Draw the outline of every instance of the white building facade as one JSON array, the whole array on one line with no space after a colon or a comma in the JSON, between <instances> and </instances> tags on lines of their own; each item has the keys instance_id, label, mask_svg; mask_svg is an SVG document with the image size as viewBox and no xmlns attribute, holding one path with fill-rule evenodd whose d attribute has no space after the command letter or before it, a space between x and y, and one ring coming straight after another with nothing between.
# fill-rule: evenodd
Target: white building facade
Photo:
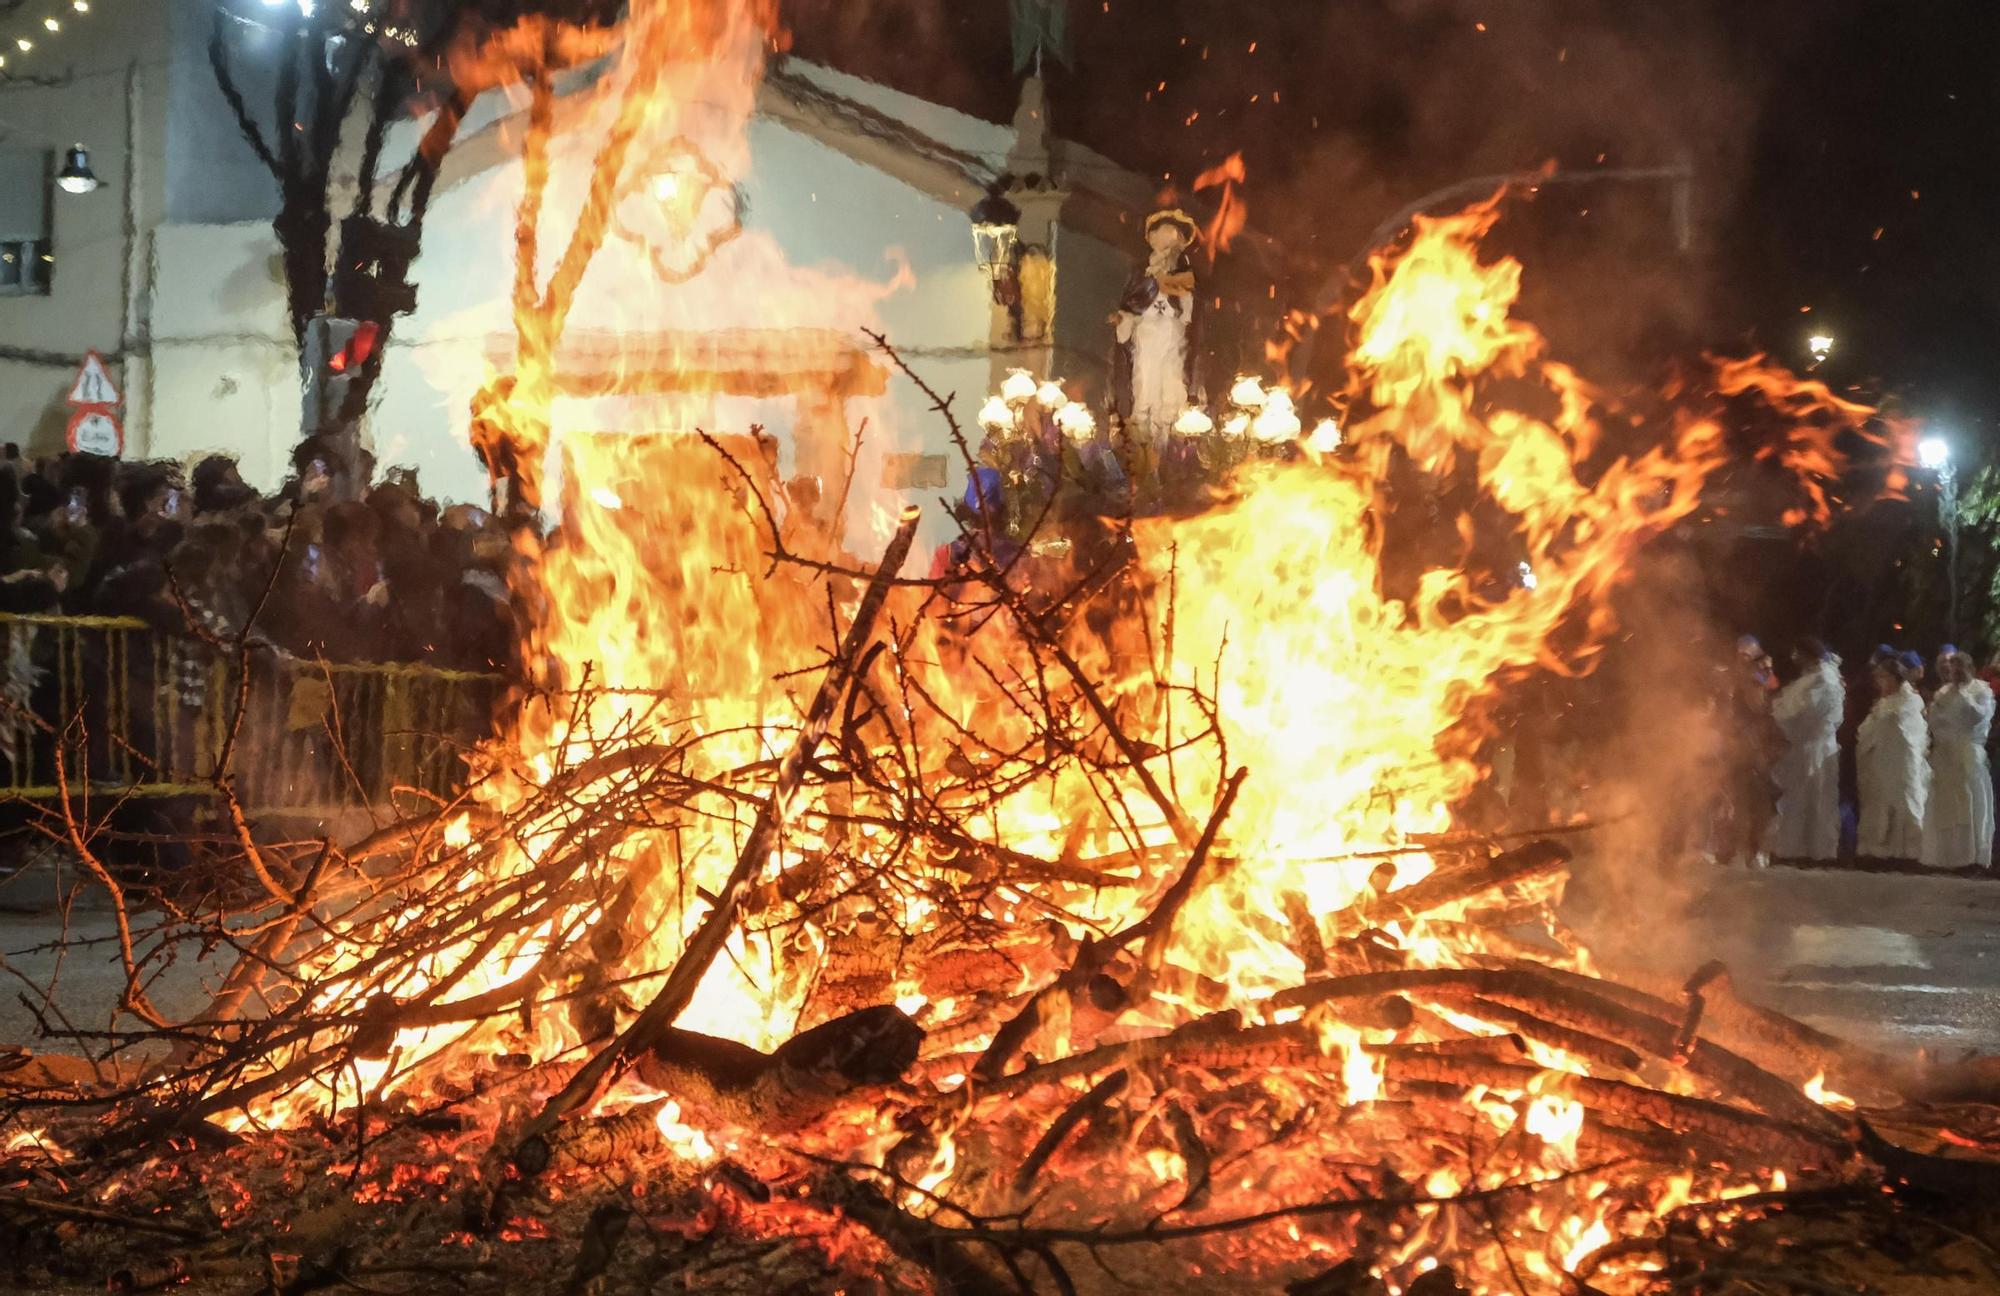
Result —
<instances>
[{"instance_id":1,"label":"white building facade","mask_svg":"<svg viewBox=\"0 0 2000 1296\"><path fill-rule=\"evenodd\" d=\"M1142 179L1049 135L1034 82L1013 124L984 122L828 69L787 61L761 86L730 201L736 231L693 264L664 266L644 236L613 233L587 271L559 357L555 433L741 431L754 422L779 438L788 475L841 476L859 435L852 499L885 509L959 495L965 469L929 399L870 344L863 330L880 331L951 407L976 442L979 404L1011 365L1075 381L1087 397L1102 396L1111 313L1140 242L1135 231L1151 194ZM150 14L157 27L133 26L131 57L99 54L96 69L64 85L0 95L0 117L56 139L62 129L86 138L105 188L50 204L55 273L47 296L0 296L0 417L32 454L59 449L71 360L92 347L111 357L126 389L127 456L190 459L218 450L238 456L247 480L272 488L287 474L299 427L299 379L269 215L276 197L214 91L203 50L209 6L199 0L99 0L100 7ZM492 93L475 106L441 172L413 273L419 308L396 323L366 434L380 464L413 466L428 495L482 502L488 483L467 439L473 393L512 362L511 292L522 114ZM1020 240L1051 253L1055 291L1007 310L975 257L969 210L993 187L1012 183L1021 202ZM598 141L587 120L559 119L551 154L557 172L586 166ZM634 166L671 170L675 161L640 158ZM949 523L930 507L933 538Z\"/></svg>"}]
</instances>

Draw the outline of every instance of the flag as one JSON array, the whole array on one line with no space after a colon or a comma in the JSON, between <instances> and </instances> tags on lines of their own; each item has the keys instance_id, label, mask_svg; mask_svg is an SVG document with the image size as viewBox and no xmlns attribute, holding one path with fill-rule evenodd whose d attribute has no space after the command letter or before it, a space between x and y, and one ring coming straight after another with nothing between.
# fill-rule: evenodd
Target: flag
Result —
<instances>
[{"instance_id":1,"label":"flag","mask_svg":"<svg viewBox=\"0 0 2000 1296\"><path fill-rule=\"evenodd\" d=\"M1039 70L1041 56L1045 53L1066 67L1070 65L1067 29L1066 0L1011 0L1013 48L1016 74L1033 68Z\"/></svg>"}]
</instances>

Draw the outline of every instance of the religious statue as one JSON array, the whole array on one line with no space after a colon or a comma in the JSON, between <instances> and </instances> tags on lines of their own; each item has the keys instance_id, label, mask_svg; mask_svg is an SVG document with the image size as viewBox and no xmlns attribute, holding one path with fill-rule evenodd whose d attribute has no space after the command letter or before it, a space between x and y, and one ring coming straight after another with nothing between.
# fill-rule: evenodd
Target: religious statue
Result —
<instances>
[{"instance_id":1,"label":"religious statue","mask_svg":"<svg viewBox=\"0 0 2000 1296\"><path fill-rule=\"evenodd\" d=\"M1144 234L1150 253L1148 263L1129 280L1116 313L1111 317L1116 339L1112 376L1114 407L1129 432L1150 446L1163 442L1196 392L1195 370L1199 319L1195 276L1189 251L1199 234L1193 218L1176 207L1155 212L1145 221Z\"/></svg>"}]
</instances>

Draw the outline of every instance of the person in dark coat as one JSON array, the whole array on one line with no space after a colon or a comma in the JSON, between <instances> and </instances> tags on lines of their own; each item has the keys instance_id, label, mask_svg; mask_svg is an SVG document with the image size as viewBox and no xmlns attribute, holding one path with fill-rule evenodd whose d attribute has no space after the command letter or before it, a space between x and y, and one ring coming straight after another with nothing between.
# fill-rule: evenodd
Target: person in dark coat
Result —
<instances>
[{"instance_id":1,"label":"person in dark coat","mask_svg":"<svg viewBox=\"0 0 2000 1296\"><path fill-rule=\"evenodd\" d=\"M190 479L194 512L199 516L225 513L256 501L256 492L242 480L237 461L229 455L212 454L195 463Z\"/></svg>"}]
</instances>

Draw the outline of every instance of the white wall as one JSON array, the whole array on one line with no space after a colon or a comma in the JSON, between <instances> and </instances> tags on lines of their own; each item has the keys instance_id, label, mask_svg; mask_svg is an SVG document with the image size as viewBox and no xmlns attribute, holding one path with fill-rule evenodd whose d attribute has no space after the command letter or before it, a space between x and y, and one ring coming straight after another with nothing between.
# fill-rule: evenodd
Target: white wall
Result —
<instances>
[{"instance_id":1,"label":"white wall","mask_svg":"<svg viewBox=\"0 0 2000 1296\"><path fill-rule=\"evenodd\" d=\"M841 331L863 346L862 328L882 330L929 383L954 396L953 409L976 443L975 415L987 392L990 313L965 214L761 116L750 123L745 233L715 254L701 274L679 287L661 283L641 249L622 239L607 240L578 292L572 334L616 328L635 338L664 332L783 327ZM223 448L242 456L245 476L268 488L284 478L298 426L298 388L268 225L162 226L156 236L154 452L183 458ZM379 462L415 466L426 491L449 500L484 500L487 482L467 442L470 398L512 347L510 293L521 170L511 157L464 183L440 187L430 210L416 273L420 309L396 327L369 427ZM935 499L962 493L965 472L945 426L913 384L878 359L890 376L883 399L850 401L849 427L868 423L850 509L850 537L867 549L870 517L892 516L904 501L926 505L925 545L945 539L951 526ZM892 451L946 455L947 487L902 493L881 489L882 457ZM1062 244L1064 285L1097 288L1124 275L1114 251L1077 236ZM561 143L552 193L574 191L594 136ZM712 413L719 420L757 417L782 436L787 413L766 403L725 402ZM544 274L574 217L554 202L544 222ZM611 411L638 430L670 417L662 404L636 400ZM558 416L593 423L612 416L599 401L585 411L566 403ZM1110 268L1085 265L1086 257L1111 259Z\"/></svg>"},{"instance_id":2,"label":"white wall","mask_svg":"<svg viewBox=\"0 0 2000 1296\"><path fill-rule=\"evenodd\" d=\"M53 277L49 296L0 296L0 345L76 357L93 348L110 355L120 349L125 321L127 271L136 247L125 235L128 221L141 237L159 216L168 68L157 56L165 44L166 12L155 0L104 0L89 16L76 17L61 5L61 17L73 19L64 35L44 39L34 53L11 64L8 72L68 74L61 84L0 83L0 148L61 150L71 143L84 143L102 187L87 195L54 194L52 203ZM34 453L53 453L61 448L68 409L63 399L74 375L70 366L0 360L0 440L16 441ZM140 372L124 373L115 365L113 374L126 384L144 380ZM128 110L128 82L140 99L135 122ZM21 12L13 26L28 30L28 11Z\"/></svg>"},{"instance_id":3,"label":"white wall","mask_svg":"<svg viewBox=\"0 0 2000 1296\"><path fill-rule=\"evenodd\" d=\"M747 199L744 235L718 252L701 275L679 287L660 283L642 252L622 240L607 241L584 281L573 316L576 331L614 322L632 334L760 327L835 329L864 347L863 328L884 332L939 391L956 392L955 410L968 428L986 392L988 315L984 283L972 259L966 216L768 119L755 119L750 128L751 168L741 182ZM380 462L415 465L427 490L455 498L483 498L486 483L466 441L470 397L486 375L488 350L512 346L507 292L514 252L513 212L521 191L519 166L509 162L434 198L418 273L420 311L399 326L372 427ZM865 523L871 500L893 516L904 496L879 490L883 456L892 451L948 455L948 488L914 492L910 498L929 507L940 493L957 497L965 478L943 422L912 383L895 374L882 401L850 401L849 426L868 420L850 520ZM557 180L580 169L585 139L557 152ZM754 414L782 435L784 411L758 407ZM932 505L927 539L945 536L948 520ZM642 401L625 403L636 423L646 419ZM546 229L568 228L554 209Z\"/></svg>"},{"instance_id":4,"label":"white wall","mask_svg":"<svg viewBox=\"0 0 2000 1296\"><path fill-rule=\"evenodd\" d=\"M288 324L274 237L268 223L249 222L227 225L162 225L154 231L153 361L150 388L150 455L187 460L215 450L238 455L246 480L268 488L281 482L289 470L288 452L298 436L301 402L295 353Z\"/></svg>"}]
</instances>

